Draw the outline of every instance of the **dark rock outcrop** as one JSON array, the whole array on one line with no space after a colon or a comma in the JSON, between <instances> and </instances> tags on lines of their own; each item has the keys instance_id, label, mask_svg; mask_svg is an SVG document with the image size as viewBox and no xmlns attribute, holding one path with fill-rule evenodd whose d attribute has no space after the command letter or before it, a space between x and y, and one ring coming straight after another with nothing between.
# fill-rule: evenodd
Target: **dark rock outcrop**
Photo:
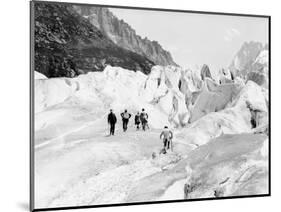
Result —
<instances>
[{"instance_id":1,"label":"dark rock outcrop","mask_svg":"<svg viewBox=\"0 0 281 212\"><path fill-rule=\"evenodd\" d=\"M82 17L75 11L71 5L57 4L52 4L45 2L34 2L35 20L35 41L35 71L39 72L48 77L62 77L60 76L72 77L84 73L92 71L102 71L106 65L117 66L134 71L139 70L146 74L150 73L151 68L154 64L153 62L142 55L136 53L120 47L115 44L96 27L91 24L88 20Z\"/></svg>"},{"instance_id":2,"label":"dark rock outcrop","mask_svg":"<svg viewBox=\"0 0 281 212\"><path fill-rule=\"evenodd\" d=\"M109 9L102 7L76 6L73 8L80 14L86 18L95 26L99 29L106 35L116 44L121 47L145 56L156 64L165 66L168 65L173 65L177 66L178 65L174 62L170 53L162 48L160 44L156 41L151 41L146 38L142 38L138 35L132 27L122 20L119 20Z\"/></svg>"},{"instance_id":3,"label":"dark rock outcrop","mask_svg":"<svg viewBox=\"0 0 281 212\"><path fill-rule=\"evenodd\" d=\"M201 79L204 81L205 78L207 77L211 79L212 79L211 72L208 66L209 65L204 64L201 69L201 73L200 71L201 75Z\"/></svg>"}]
</instances>

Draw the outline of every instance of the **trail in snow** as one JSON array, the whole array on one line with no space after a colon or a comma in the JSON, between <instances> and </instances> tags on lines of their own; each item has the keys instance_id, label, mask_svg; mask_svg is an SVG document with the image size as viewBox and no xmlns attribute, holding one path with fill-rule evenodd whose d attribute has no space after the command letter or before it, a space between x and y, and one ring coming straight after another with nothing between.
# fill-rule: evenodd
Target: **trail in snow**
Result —
<instances>
[{"instance_id":1,"label":"trail in snow","mask_svg":"<svg viewBox=\"0 0 281 212\"><path fill-rule=\"evenodd\" d=\"M93 135L91 129L97 129L100 121L92 123L85 125L61 136L59 140L46 141L45 145L40 144L40 148L37 148L35 153L36 169L36 192L38 207L52 207L69 205L70 202L75 205L116 203L125 201L130 192L138 180L162 171L171 163L177 162L177 156L166 160L162 158L152 161L151 156L153 152L159 152L162 146L162 142L159 138L160 130L136 131L131 124L127 133L123 133L118 124L116 136L106 136L103 130ZM175 148L180 154L181 150L185 152L191 150L190 146L182 144L176 144Z\"/></svg>"},{"instance_id":2,"label":"trail in snow","mask_svg":"<svg viewBox=\"0 0 281 212\"><path fill-rule=\"evenodd\" d=\"M138 180L161 171L161 167L156 167L151 164L150 160L146 159L144 160L140 160L127 165L122 165L115 168L110 169L95 176L90 177L86 179L80 180L74 185L65 192L60 194L60 196L50 203L50 206L57 206L66 205L70 202L74 205L80 205L109 204L113 202L116 203L124 203L127 196L132 188Z\"/></svg>"}]
</instances>

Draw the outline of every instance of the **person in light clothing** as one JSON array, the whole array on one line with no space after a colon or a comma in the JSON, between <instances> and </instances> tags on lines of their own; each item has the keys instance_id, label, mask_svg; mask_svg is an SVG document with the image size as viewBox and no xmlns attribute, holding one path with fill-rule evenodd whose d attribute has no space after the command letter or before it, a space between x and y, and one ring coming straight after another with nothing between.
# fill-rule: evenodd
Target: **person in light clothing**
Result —
<instances>
[{"instance_id":1,"label":"person in light clothing","mask_svg":"<svg viewBox=\"0 0 281 212\"><path fill-rule=\"evenodd\" d=\"M122 120L123 124L123 131L126 132L127 131L127 127L129 122L129 120L131 116L131 114L127 112L126 108L125 111L121 113Z\"/></svg>"},{"instance_id":2,"label":"person in light clothing","mask_svg":"<svg viewBox=\"0 0 281 212\"><path fill-rule=\"evenodd\" d=\"M163 131L162 131L160 135L160 139L164 140L163 141L164 148L162 149L166 150L163 152L167 152L165 151L171 148L172 150L172 146L171 142L173 137L173 135L172 131L168 129L168 126L165 126Z\"/></svg>"}]
</instances>

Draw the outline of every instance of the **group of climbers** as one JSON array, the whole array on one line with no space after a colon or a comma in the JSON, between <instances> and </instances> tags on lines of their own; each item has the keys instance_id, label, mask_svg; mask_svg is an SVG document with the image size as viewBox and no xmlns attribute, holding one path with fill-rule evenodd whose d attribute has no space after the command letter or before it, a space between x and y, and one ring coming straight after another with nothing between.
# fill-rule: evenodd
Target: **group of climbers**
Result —
<instances>
[{"instance_id":1,"label":"group of climbers","mask_svg":"<svg viewBox=\"0 0 281 212\"><path fill-rule=\"evenodd\" d=\"M165 126L163 131L161 132L160 137L163 141L163 148L160 153L166 154L167 150L169 149L173 150L172 141L173 135L172 131L168 129L168 126ZM135 116L135 120L136 130L140 130L140 126L141 127L143 131L149 129L148 122L148 115L145 110L144 107L141 112L142 113L138 112ZM110 109L110 113L108 115L108 123L110 127L110 135L114 135L115 131L115 125L117 122L117 118L112 109ZM122 121L123 131L126 132L128 128L128 124L130 119L132 115L125 109L120 115L121 115Z\"/></svg>"},{"instance_id":2,"label":"group of climbers","mask_svg":"<svg viewBox=\"0 0 281 212\"><path fill-rule=\"evenodd\" d=\"M143 108L141 113L137 112L137 114L135 116L135 121L136 129L138 130L140 129L140 125L141 123L142 130L145 131L147 129L149 129L148 122L148 115Z\"/></svg>"},{"instance_id":3,"label":"group of climbers","mask_svg":"<svg viewBox=\"0 0 281 212\"><path fill-rule=\"evenodd\" d=\"M148 122L148 114L146 113L144 108L143 107L141 114L139 111L135 116L135 121L136 129L139 130L140 130L140 124L143 131L144 131L147 129L149 129ZM110 109L110 113L108 115L108 123L110 126L110 135L114 135L115 129L115 125L117 122L117 118L112 109ZM122 121L123 131L126 132L128 128L129 119L130 119L132 115L125 109L120 115L121 115Z\"/></svg>"}]
</instances>

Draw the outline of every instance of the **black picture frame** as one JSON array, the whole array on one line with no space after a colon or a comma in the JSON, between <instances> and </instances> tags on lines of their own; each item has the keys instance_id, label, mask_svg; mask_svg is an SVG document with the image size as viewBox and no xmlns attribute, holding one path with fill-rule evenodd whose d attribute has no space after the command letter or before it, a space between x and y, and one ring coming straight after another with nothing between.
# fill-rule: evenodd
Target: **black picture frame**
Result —
<instances>
[{"instance_id":1,"label":"black picture frame","mask_svg":"<svg viewBox=\"0 0 281 212\"><path fill-rule=\"evenodd\" d=\"M77 3L62 2L46 1L39 1L33 0L29 2L30 6L30 74L30 85L29 89L30 93L30 103L29 107L30 119L30 140L29 144L30 156L30 183L30 211L52 211L57 210L80 209L108 207L124 206L143 205L153 204L172 203L189 202L196 201L214 200L235 199L248 198L261 197L267 197L271 196L271 15L244 14L240 13L215 12L203 11L188 10L172 9L156 8L136 7L129 6L109 5L99 4ZM268 66L269 78L269 94L268 98L269 102L269 119L268 136L269 142L268 155L269 159L268 160L269 179L268 186L269 184L268 193L264 194L251 195L237 196L219 197L213 198L202 198L179 200L171 200L147 202L134 202L126 203L93 205L77 206L62 207L48 208L34 208L34 140L34 58L34 44L33 46L34 38L34 4L36 2L52 4L62 4L69 5L88 6L103 7L112 8L131 9L169 12L190 13L206 15L216 15L240 17L245 17L264 18L268 20L268 40L269 62Z\"/></svg>"}]
</instances>

